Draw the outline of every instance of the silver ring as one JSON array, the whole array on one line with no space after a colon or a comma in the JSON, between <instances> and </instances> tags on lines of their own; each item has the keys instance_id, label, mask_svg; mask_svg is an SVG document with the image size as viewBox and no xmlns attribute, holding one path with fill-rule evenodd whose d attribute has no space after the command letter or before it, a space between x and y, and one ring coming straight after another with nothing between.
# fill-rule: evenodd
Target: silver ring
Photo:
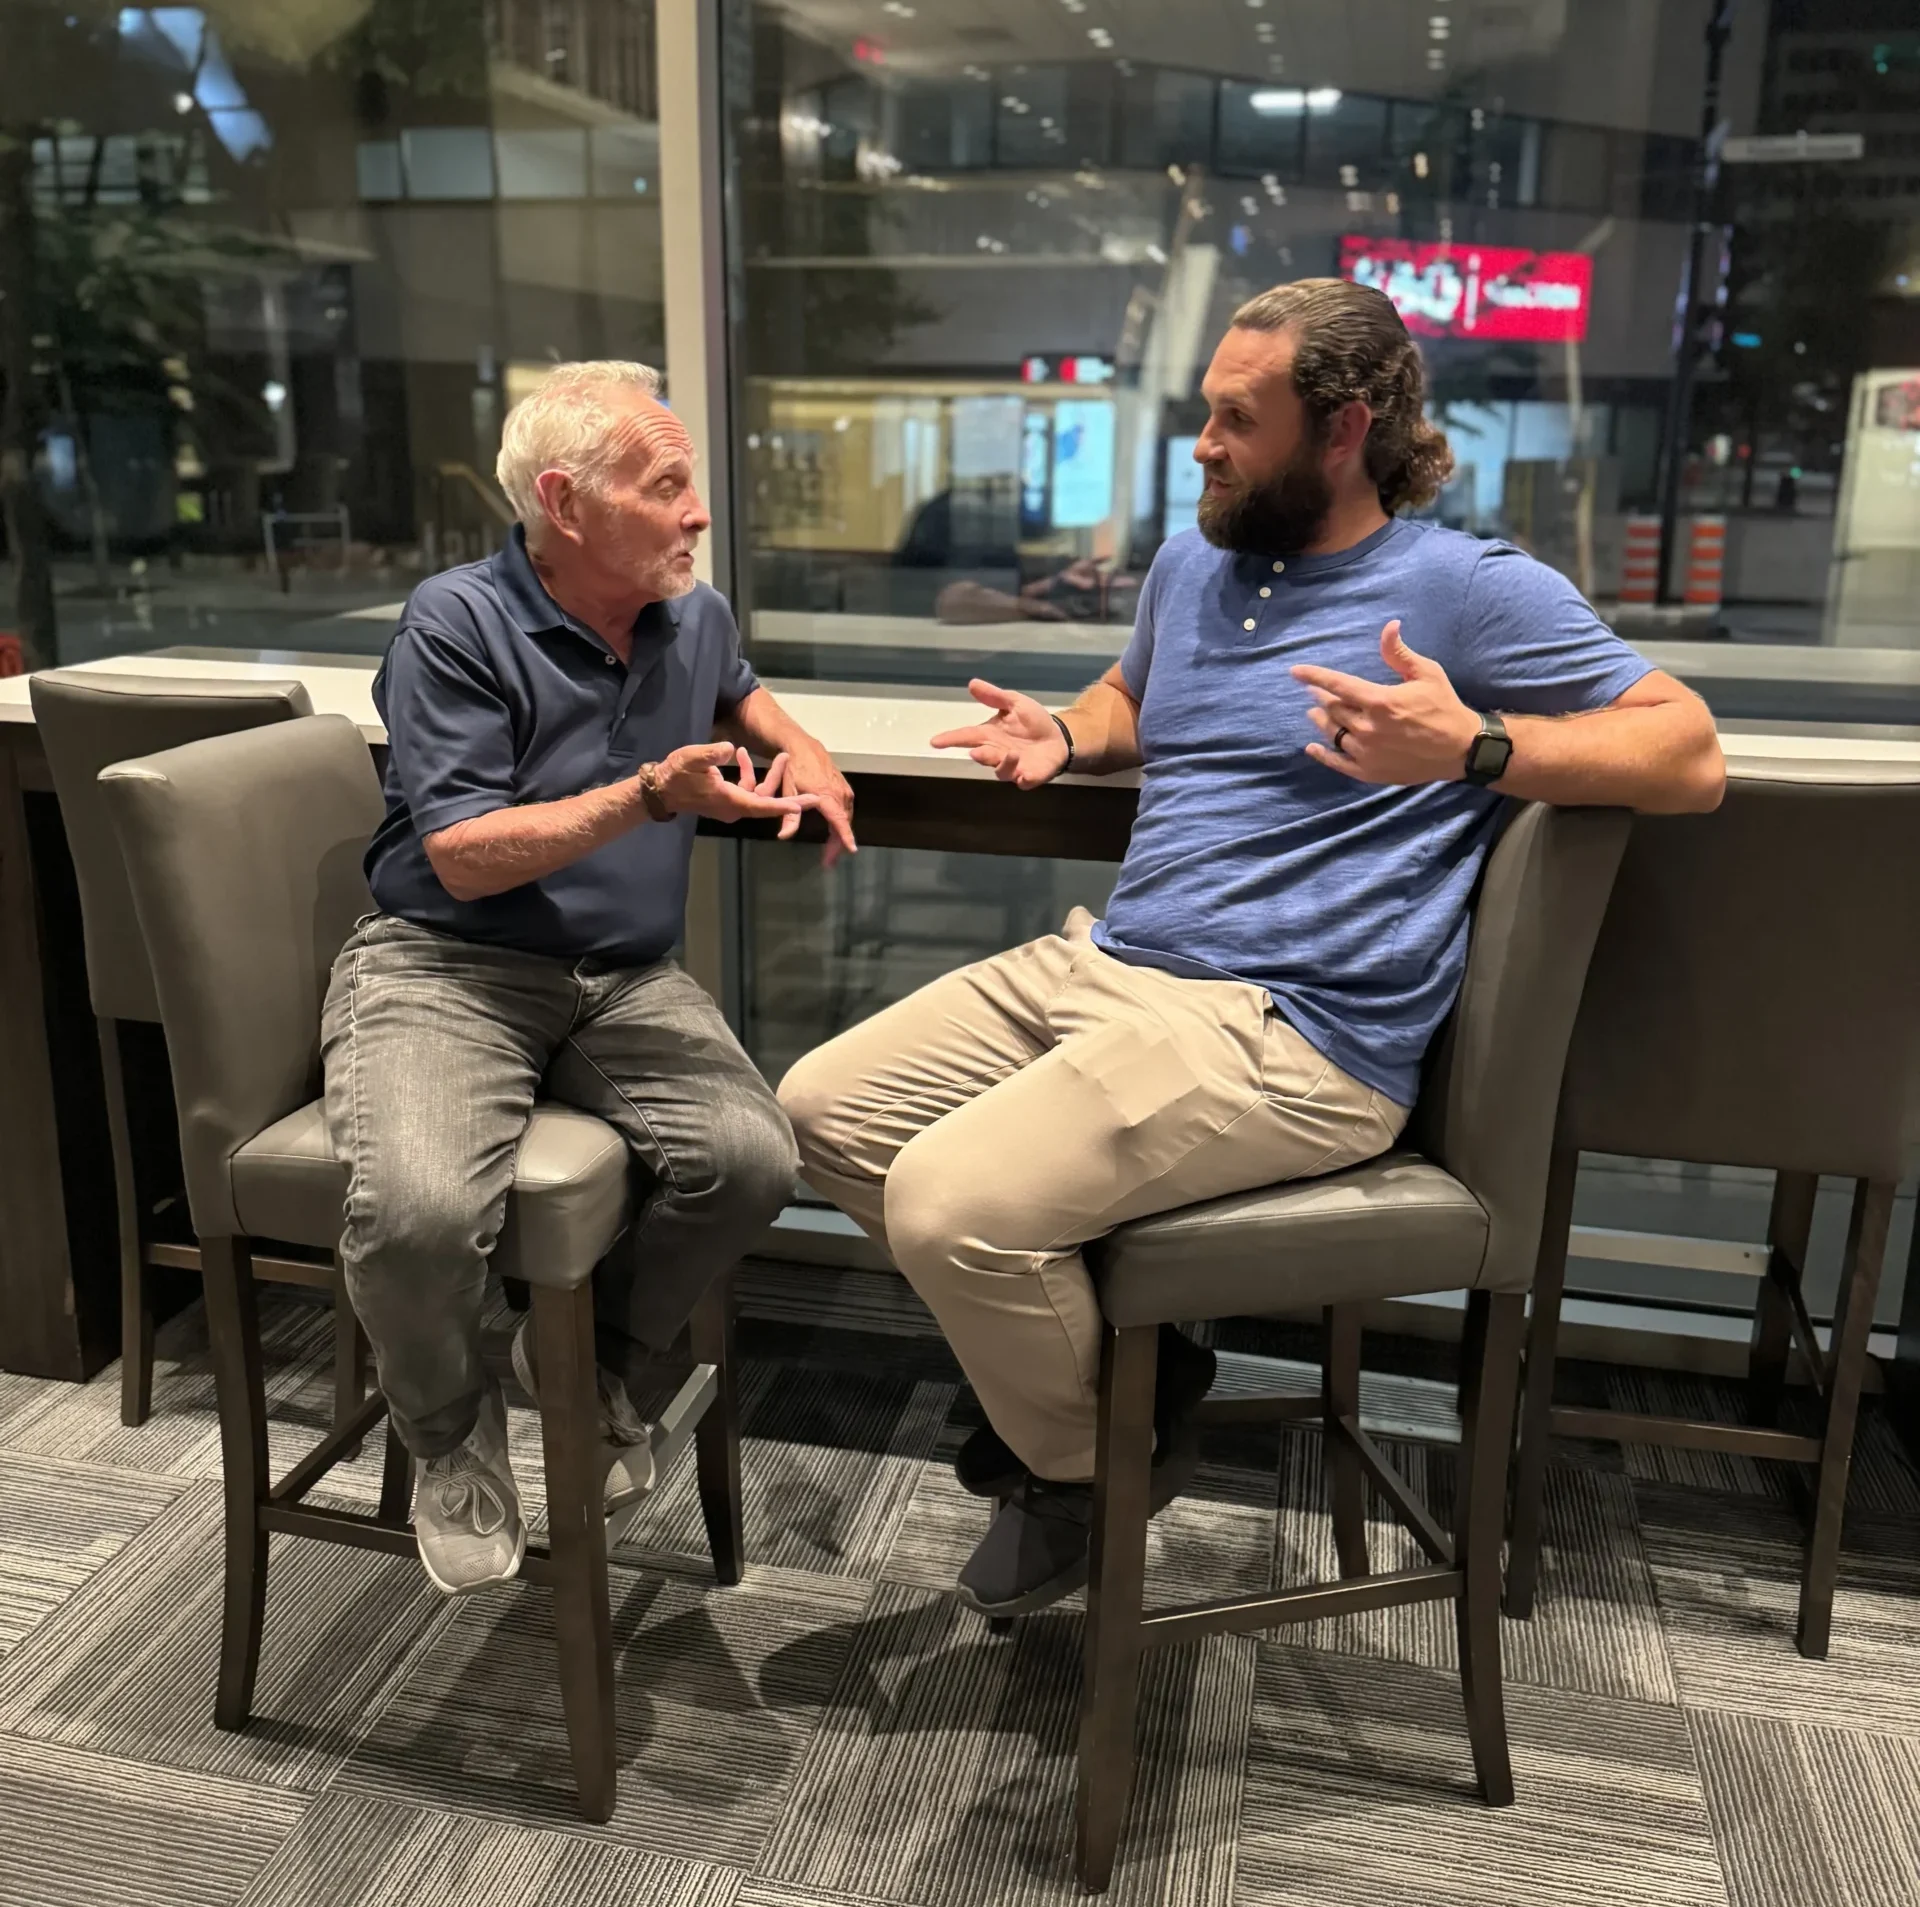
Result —
<instances>
[{"instance_id":1,"label":"silver ring","mask_svg":"<svg viewBox=\"0 0 1920 1907\"><path fill-rule=\"evenodd\" d=\"M1344 741L1349 731L1347 727L1341 726L1337 728L1331 744L1333 751L1345 755Z\"/></svg>"}]
</instances>

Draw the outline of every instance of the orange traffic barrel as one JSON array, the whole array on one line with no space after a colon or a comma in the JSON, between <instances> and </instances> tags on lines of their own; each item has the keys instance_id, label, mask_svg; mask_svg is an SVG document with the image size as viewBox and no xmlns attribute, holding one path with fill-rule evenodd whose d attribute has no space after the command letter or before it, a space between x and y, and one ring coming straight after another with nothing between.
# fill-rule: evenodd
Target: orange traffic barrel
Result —
<instances>
[{"instance_id":1,"label":"orange traffic barrel","mask_svg":"<svg viewBox=\"0 0 1920 1907\"><path fill-rule=\"evenodd\" d=\"M1693 519L1689 527L1687 566L1683 598L1688 605L1718 608L1722 600L1726 541L1726 519L1722 516L1703 516Z\"/></svg>"},{"instance_id":2,"label":"orange traffic barrel","mask_svg":"<svg viewBox=\"0 0 1920 1907\"><path fill-rule=\"evenodd\" d=\"M1660 556L1660 518L1648 515L1631 515L1626 520L1619 599L1623 602L1653 604L1658 596Z\"/></svg>"}]
</instances>

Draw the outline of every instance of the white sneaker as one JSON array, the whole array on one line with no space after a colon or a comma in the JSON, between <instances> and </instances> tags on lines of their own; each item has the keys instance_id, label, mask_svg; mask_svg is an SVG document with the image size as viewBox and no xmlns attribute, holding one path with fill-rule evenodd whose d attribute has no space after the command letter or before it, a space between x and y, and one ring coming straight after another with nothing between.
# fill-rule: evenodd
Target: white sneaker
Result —
<instances>
[{"instance_id":1,"label":"white sneaker","mask_svg":"<svg viewBox=\"0 0 1920 1907\"><path fill-rule=\"evenodd\" d=\"M429 1578L446 1594L458 1594L514 1579L524 1560L527 1537L507 1447L504 1404L497 1386L488 1386L474 1429L458 1449L417 1465L413 1512L418 1550Z\"/></svg>"},{"instance_id":2,"label":"white sneaker","mask_svg":"<svg viewBox=\"0 0 1920 1907\"><path fill-rule=\"evenodd\" d=\"M605 1488L605 1510L611 1514L650 1492L657 1482L648 1424L638 1416L621 1378L603 1366L595 1366L601 1421L602 1453L609 1463ZM529 1319L520 1325L512 1343L511 1360L515 1377L537 1408L539 1402L532 1323Z\"/></svg>"}]
</instances>

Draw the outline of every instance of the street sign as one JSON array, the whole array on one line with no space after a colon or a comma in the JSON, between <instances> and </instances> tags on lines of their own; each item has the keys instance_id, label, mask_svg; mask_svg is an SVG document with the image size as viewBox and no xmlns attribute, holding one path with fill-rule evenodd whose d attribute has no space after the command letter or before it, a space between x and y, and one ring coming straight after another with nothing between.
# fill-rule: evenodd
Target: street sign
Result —
<instances>
[{"instance_id":1,"label":"street sign","mask_svg":"<svg viewBox=\"0 0 1920 1907\"><path fill-rule=\"evenodd\" d=\"M1722 162L1732 164L1855 161L1864 157L1864 137L1857 133L1809 134L1803 131L1792 135L1729 137L1722 144L1720 155Z\"/></svg>"}]
</instances>

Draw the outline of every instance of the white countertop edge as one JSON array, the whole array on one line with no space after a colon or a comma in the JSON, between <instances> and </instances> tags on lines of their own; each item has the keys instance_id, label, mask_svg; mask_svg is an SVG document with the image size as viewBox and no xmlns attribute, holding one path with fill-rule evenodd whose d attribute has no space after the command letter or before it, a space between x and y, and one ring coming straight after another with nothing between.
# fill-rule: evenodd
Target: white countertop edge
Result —
<instances>
[{"instance_id":1,"label":"white countertop edge","mask_svg":"<svg viewBox=\"0 0 1920 1907\"><path fill-rule=\"evenodd\" d=\"M964 722L972 705L961 690L850 683L845 685L772 679L766 684L796 719L821 739L846 772L984 781L990 773L959 754L934 752L926 743L933 732ZM1856 734L1830 735L1784 727L1773 730L1742 722L1722 731L1722 745L1734 772L1765 776L1770 769L1840 779L1854 766L1869 780L1920 778L1920 740ZM84 671L207 679L298 680L306 686L316 713L346 715L371 744L387 739L370 699L374 672L366 660L284 662L149 654L101 659L77 666ZM26 677L0 679L0 722L29 723L33 720ZM1065 785L1135 786L1138 772L1108 777L1064 776Z\"/></svg>"}]
</instances>

